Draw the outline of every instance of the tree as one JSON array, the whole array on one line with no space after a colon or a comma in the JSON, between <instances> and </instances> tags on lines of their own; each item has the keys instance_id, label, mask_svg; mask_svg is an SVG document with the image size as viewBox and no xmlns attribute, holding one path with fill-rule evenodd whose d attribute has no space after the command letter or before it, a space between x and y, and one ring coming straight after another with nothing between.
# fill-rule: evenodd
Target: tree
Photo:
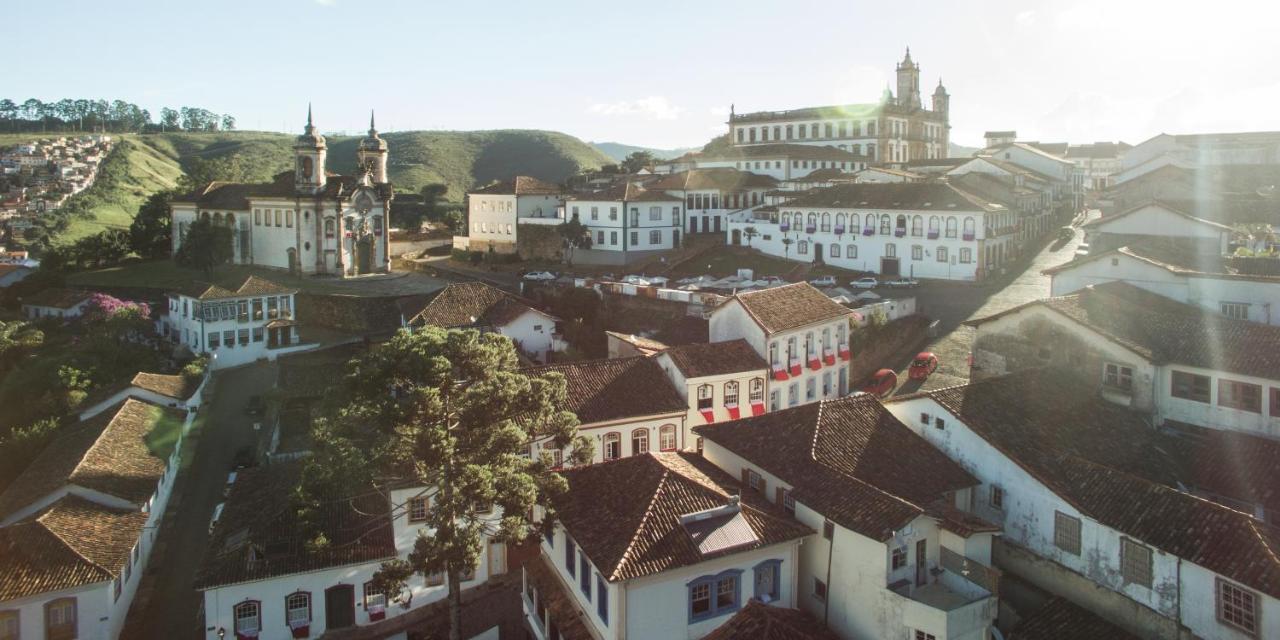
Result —
<instances>
[{"instance_id":1,"label":"tree","mask_svg":"<svg viewBox=\"0 0 1280 640\"><path fill-rule=\"evenodd\" d=\"M571 219L556 228L564 240L566 249L565 256L567 264L572 265L573 250L577 248L591 248L591 242L590 232L580 221L577 215L573 215Z\"/></svg>"},{"instance_id":2,"label":"tree","mask_svg":"<svg viewBox=\"0 0 1280 640\"><path fill-rule=\"evenodd\" d=\"M784 259L789 259L789 250L790 246L794 243L794 239L785 236L782 240L784 247Z\"/></svg>"},{"instance_id":3,"label":"tree","mask_svg":"<svg viewBox=\"0 0 1280 640\"><path fill-rule=\"evenodd\" d=\"M170 203L174 193L169 191L162 191L151 195L140 207L129 228L129 243L134 252L145 258L159 258L168 256L171 248L171 210Z\"/></svg>"},{"instance_id":4,"label":"tree","mask_svg":"<svg viewBox=\"0 0 1280 640\"><path fill-rule=\"evenodd\" d=\"M640 150L630 153L621 163L621 167L624 172L629 173L635 173L644 168L651 166L656 160L650 151Z\"/></svg>"},{"instance_id":5,"label":"tree","mask_svg":"<svg viewBox=\"0 0 1280 640\"><path fill-rule=\"evenodd\" d=\"M235 130L236 126L236 120L233 116L228 114L224 114L221 119L221 125L223 130L227 131L231 131Z\"/></svg>"},{"instance_id":6,"label":"tree","mask_svg":"<svg viewBox=\"0 0 1280 640\"><path fill-rule=\"evenodd\" d=\"M530 376L520 373L515 349L510 339L496 334L428 327L412 333L403 330L386 343L349 363L344 398L316 424L312 457L308 458L297 495L299 512L314 546L327 544L320 520L311 520L325 503L369 491L376 478L388 478L400 486L421 486L432 504L409 558L386 561L375 575L374 584L396 602L407 603L409 577L444 573L448 587L450 639L460 638L461 576L476 567L485 536L504 542L519 542L548 530L555 517L555 501L567 488L562 477L553 472L550 454L527 457L531 444L548 439L563 451L568 465L589 461L592 451L591 440L577 433L577 417L563 409L567 396L562 375ZM535 505L547 510L540 526L530 518Z\"/></svg>"},{"instance_id":7,"label":"tree","mask_svg":"<svg viewBox=\"0 0 1280 640\"><path fill-rule=\"evenodd\" d=\"M180 130L180 113L170 107L165 107L161 109L160 124L163 130Z\"/></svg>"},{"instance_id":8,"label":"tree","mask_svg":"<svg viewBox=\"0 0 1280 640\"><path fill-rule=\"evenodd\" d=\"M207 218L202 217L191 223L174 258L180 266L201 270L210 276L214 268L231 260L233 256L233 230L227 226L215 224Z\"/></svg>"},{"instance_id":9,"label":"tree","mask_svg":"<svg viewBox=\"0 0 1280 640\"><path fill-rule=\"evenodd\" d=\"M749 249L752 243L753 238L759 235L758 230L753 226L748 226L743 229L743 236L746 238Z\"/></svg>"}]
</instances>

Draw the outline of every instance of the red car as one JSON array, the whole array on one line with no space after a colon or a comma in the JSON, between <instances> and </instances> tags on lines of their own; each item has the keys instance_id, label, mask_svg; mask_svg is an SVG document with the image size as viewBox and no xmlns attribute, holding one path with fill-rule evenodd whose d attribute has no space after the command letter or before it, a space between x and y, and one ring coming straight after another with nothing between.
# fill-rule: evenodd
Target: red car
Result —
<instances>
[{"instance_id":1,"label":"red car","mask_svg":"<svg viewBox=\"0 0 1280 640\"><path fill-rule=\"evenodd\" d=\"M879 369L872 377L870 381L861 390L880 398L886 397L896 389L897 383L897 374L891 369Z\"/></svg>"},{"instance_id":2,"label":"red car","mask_svg":"<svg viewBox=\"0 0 1280 640\"><path fill-rule=\"evenodd\" d=\"M909 378L913 380L924 380L937 369L939 362L935 354L931 352L920 352L913 360L909 370Z\"/></svg>"}]
</instances>

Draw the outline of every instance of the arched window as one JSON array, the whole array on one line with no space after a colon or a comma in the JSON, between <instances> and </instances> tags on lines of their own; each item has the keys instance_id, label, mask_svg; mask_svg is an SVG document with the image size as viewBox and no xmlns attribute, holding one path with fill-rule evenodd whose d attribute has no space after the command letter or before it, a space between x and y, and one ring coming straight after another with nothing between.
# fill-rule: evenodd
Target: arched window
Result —
<instances>
[{"instance_id":1,"label":"arched window","mask_svg":"<svg viewBox=\"0 0 1280 640\"><path fill-rule=\"evenodd\" d=\"M973 239L975 232L975 219L972 217L966 217L963 222L963 233L967 239Z\"/></svg>"},{"instance_id":2,"label":"arched window","mask_svg":"<svg viewBox=\"0 0 1280 640\"><path fill-rule=\"evenodd\" d=\"M648 453L649 449L649 431L645 428L634 429L631 436L632 455L642 455Z\"/></svg>"},{"instance_id":3,"label":"arched window","mask_svg":"<svg viewBox=\"0 0 1280 640\"><path fill-rule=\"evenodd\" d=\"M905 235L906 231L907 224L907 220L906 216L899 214L896 219L896 232Z\"/></svg>"},{"instance_id":4,"label":"arched window","mask_svg":"<svg viewBox=\"0 0 1280 640\"><path fill-rule=\"evenodd\" d=\"M860 217L858 213L854 213L850 215L850 229L852 233L857 233L860 227Z\"/></svg>"},{"instance_id":5,"label":"arched window","mask_svg":"<svg viewBox=\"0 0 1280 640\"><path fill-rule=\"evenodd\" d=\"M311 598L309 592L299 591L286 596L286 622L291 629L297 629L301 627L309 625L311 618Z\"/></svg>"},{"instance_id":6,"label":"arched window","mask_svg":"<svg viewBox=\"0 0 1280 640\"><path fill-rule=\"evenodd\" d=\"M609 461L618 459L621 455L620 446L620 434L616 432L611 432L603 435L603 452L604 460Z\"/></svg>"},{"instance_id":7,"label":"arched window","mask_svg":"<svg viewBox=\"0 0 1280 640\"><path fill-rule=\"evenodd\" d=\"M847 244L846 247L845 258L857 258L857 245L853 244Z\"/></svg>"},{"instance_id":8,"label":"arched window","mask_svg":"<svg viewBox=\"0 0 1280 640\"><path fill-rule=\"evenodd\" d=\"M224 219L222 213L214 213L213 220L213 225L220 226L224 225Z\"/></svg>"},{"instance_id":9,"label":"arched window","mask_svg":"<svg viewBox=\"0 0 1280 640\"><path fill-rule=\"evenodd\" d=\"M814 335L812 331L805 334L805 350L807 357L813 358L816 352L816 344L814 341Z\"/></svg>"},{"instance_id":10,"label":"arched window","mask_svg":"<svg viewBox=\"0 0 1280 640\"><path fill-rule=\"evenodd\" d=\"M724 399L723 403L726 407L738 405L739 397L739 383L735 381L729 381L724 384Z\"/></svg>"},{"instance_id":11,"label":"arched window","mask_svg":"<svg viewBox=\"0 0 1280 640\"><path fill-rule=\"evenodd\" d=\"M827 212L823 212L821 219L821 231L826 232L831 231L831 215Z\"/></svg>"},{"instance_id":12,"label":"arched window","mask_svg":"<svg viewBox=\"0 0 1280 640\"><path fill-rule=\"evenodd\" d=\"M831 350L831 332L829 327L822 330L822 345L824 352Z\"/></svg>"},{"instance_id":13,"label":"arched window","mask_svg":"<svg viewBox=\"0 0 1280 640\"><path fill-rule=\"evenodd\" d=\"M817 223L817 215L813 212L809 212L807 219L807 229L815 227Z\"/></svg>"},{"instance_id":14,"label":"arched window","mask_svg":"<svg viewBox=\"0 0 1280 640\"><path fill-rule=\"evenodd\" d=\"M799 212L796 212L793 217L794 217L794 226L798 231L803 225L803 214Z\"/></svg>"},{"instance_id":15,"label":"arched window","mask_svg":"<svg viewBox=\"0 0 1280 640\"><path fill-rule=\"evenodd\" d=\"M928 235L929 239L935 239L939 236L940 228L940 220L938 216L932 216L929 218Z\"/></svg>"},{"instance_id":16,"label":"arched window","mask_svg":"<svg viewBox=\"0 0 1280 640\"><path fill-rule=\"evenodd\" d=\"M233 606L233 630L235 634L250 637L256 637L261 629L261 609L259 601L245 601Z\"/></svg>"},{"instance_id":17,"label":"arched window","mask_svg":"<svg viewBox=\"0 0 1280 640\"><path fill-rule=\"evenodd\" d=\"M918 215L912 218L912 236L918 237L923 235L923 218Z\"/></svg>"},{"instance_id":18,"label":"arched window","mask_svg":"<svg viewBox=\"0 0 1280 640\"><path fill-rule=\"evenodd\" d=\"M44 606L46 633L47 637L63 637L72 638L76 637L78 615L76 597L64 597L49 601Z\"/></svg>"},{"instance_id":19,"label":"arched window","mask_svg":"<svg viewBox=\"0 0 1280 640\"><path fill-rule=\"evenodd\" d=\"M664 452L675 451L678 447L676 435L676 429L675 425L669 424L660 426L659 431L660 449Z\"/></svg>"},{"instance_id":20,"label":"arched window","mask_svg":"<svg viewBox=\"0 0 1280 640\"><path fill-rule=\"evenodd\" d=\"M335 222L333 218L326 218L324 222L324 232L326 238L333 238L335 235L336 226L335 228Z\"/></svg>"},{"instance_id":21,"label":"arched window","mask_svg":"<svg viewBox=\"0 0 1280 640\"><path fill-rule=\"evenodd\" d=\"M787 339L787 349L788 363L799 360L800 355L796 348L796 338L793 336Z\"/></svg>"},{"instance_id":22,"label":"arched window","mask_svg":"<svg viewBox=\"0 0 1280 640\"><path fill-rule=\"evenodd\" d=\"M763 378L756 377L750 381L750 394L749 398L751 403L756 404L763 404L765 383Z\"/></svg>"},{"instance_id":23,"label":"arched window","mask_svg":"<svg viewBox=\"0 0 1280 640\"><path fill-rule=\"evenodd\" d=\"M771 365L776 365L778 362L778 346L777 342L771 342L768 347L769 359Z\"/></svg>"},{"instance_id":24,"label":"arched window","mask_svg":"<svg viewBox=\"0 0 1280 640\"><path fill-rule=\"evenodd\" d=\"M808 241L802 240L798 244L798 253L801 255L807 255L808 253L809 245Z\"/></svg>"},{"instance_id":25,"label":"arched window","mask_svg":"<svg viewBox=\"0 0 1280 640\"><path fill-rule=\"evenodd\" d=\"M955 238L957 230L957 222L955 217L948 216L946 220L946 238Z\"/></svg>"},{"instance_id":26,"label":"arched window","mask_svg":"<svg viewBox=\"0 0 1280 640\"><path fill-rule=\"evenodd\" d=\"M882 235L890 235L890 216L887 214L885 214L880 217L880 229L879 233Z\"/></svg>"},{"instance_id":27,"label":"arched window","mask_svg":"<svg viewBox=\"0 0 1280 640\"><path fill-rule=\"evenodd\" d=\"M830 246L830 257L839 258L841 254L840 251L840 245L833 242Z\"/></svg>"},{"instance_id":28,"label":"arched window","mask_svg":"<svg viewBox=\"0 0 1280 640\"><path fill-rule=\"evenodd\" d=\"M708 384L703 384L698 387L698 409L701 410L710 409L713 407L714 393L712 385Z\"/></svg>"},{"instance_id":29,"label":"arched window","mask_svg":"<svg viewBox=\"0 0 1280 640\"><path fill-rule=\"evenodd\" d=\"M210 215L208 211L205 211L201 212L200 217L202 220L209 221L210 219Z\"/></svg>"},{"instance_id":30,"label":"arched window","mask_svg":"<svg viewBox=\"0 0 1280 640\"><path fill-rule=\"evenodd\" d=\"M225 224L229 227L235 228L235 216L231 213L227 213L225 217Z\"/></svg>"},{"instance_id":31,"label":"arched window","mask_svg":"<svg viewBox=\"0 0 1280 640\"><path fill-rule=\"evenodd\" d=\"M835 218L835 225L837 229L846 229L847 216L843 213L838 213Z\"/></svg>"}]
</instances>

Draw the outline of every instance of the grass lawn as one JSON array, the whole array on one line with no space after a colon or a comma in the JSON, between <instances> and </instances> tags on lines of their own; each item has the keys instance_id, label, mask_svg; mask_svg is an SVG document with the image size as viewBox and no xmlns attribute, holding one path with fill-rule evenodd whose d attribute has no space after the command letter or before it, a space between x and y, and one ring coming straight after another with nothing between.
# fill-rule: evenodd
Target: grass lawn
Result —
<instances>
[{"instance_id":1,"label":"grass lawn","mask_svg":"<svg viewBox=\"0 0 1280 640\"><path fill-rule=\"evenodd\" d=\"M147 410L155 417L160 419L146 436L145 441L152 454L163 460L167 460L171 456L181 434L184 419L174 413L158 407L151 407Z\"/></svg>"}]
</instances>

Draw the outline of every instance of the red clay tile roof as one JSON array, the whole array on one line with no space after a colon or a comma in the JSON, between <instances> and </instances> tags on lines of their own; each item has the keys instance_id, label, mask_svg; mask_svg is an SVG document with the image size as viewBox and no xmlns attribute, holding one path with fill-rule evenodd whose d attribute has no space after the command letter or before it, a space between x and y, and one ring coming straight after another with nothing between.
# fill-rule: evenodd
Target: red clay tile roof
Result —
<instances>
[{"instance_id":1,"label":"red clay tile roof","mask_svg":"<svg viewBox=\"0 0 1280 640\"><path fill-rule=\"evenodd\" d=\"M839 636L827 628L818 620L803 610L767 605L753 599L744 607L712 632L702 638L705 640L837 640Z\"/></svg>"},{"instance_id":2,"label":"red clay tile roof","mask_svg":"<svg viewBox=\"0 0 1280 640\"><path fill-rule=\"evenodd\" d=\"M177 293L201 300L223 299L228 298L293 294L297 293L297 289L291 289L250 274L234 291L215 284L201 283L194 283L177 291Z\"/></svg>"},{"instance_id":3,"label":"red clay tile roof","mask_svg":"<svg viewBox=\"0 0 1280 640\"><path fill-rule=\"evenodd\" d=\"M643 355L628 358L587 361L529 367L522 370L525 375L538 376L551 372L561 373L567 380L567 409L576 414L583 425L613 420L670 413L684 413L687 409L687 403L678 393L658 364Z\"/></svg>"},{"instance_id":4,"label":"red clay tile roof","mask_svg":"<svg viewBox=\"0 0 1280 640\"><path fill-rule=\"evenodd\" d=\"M451 284L440 290L424 296L415 296L398 299L397 303L407 323L413 326L432 325L447 328L455 328L481 326L502 326L530 310L537 311L531 302L485 283L477 282ZM539 311L554 321L554 317Z\"/></svg>"},{"instance_id":5,"label":"red clay tile roof","mask_svg":"<svg viewBox=\"0 0 1280 640\"><path fill-rule=\"evenodd\" d=\"M67 495L36 515L0 529L0 602L111 580L120 574L134 544L138 542L148 516L144 512L112 509L73 495Z\"/></svg>"},{"instance_id":6,"label":"red clay tile roof","mask_svg":"<svg viewBox=\"0 0 1280 640\"><path fill-rule=\"evenodd\" d=\"M1092 397L1087 383L1049 369L1020 373L925 393L988 443L1087 516L1111 528L1266 593L1280 598L1280 532L1248 515L1176 489L1180 462L1148 435L1143 436L1141 415Z\"/></svg>"},{"instance_id":7,"label":"red clay tile roof","mask_svg":"<svg viewBox=\"0 0 1280 640\"><path fill-rule=\"evenodd\" d=\"M470 191L469 194L510 195L559 195L562 191L561 186L528 176L517 176L513 178L498 182Z\"/></svg>"},{"instance_id":8,"label":"red clay tile roof","mask_svg":"<svg viewBox=\"0 0 1280 640\"><path fill-rule=\"evenodd\" d=\"M670 196L658 190L650 190L629 181L624 184L615 184L604 190L577 194L567 197L566 200L611 202L619 201L638 202L683 202L683 198L676 196Z\"/></svg>"},{"instance_id":9,"label":"red clay tile roof","mask_svg":"<svg viewBox=\"0 0 1280 640\"><path fill-rule=\"evenodd\" d=\"M695 426L693 432L741 457L791 486L794 497L838 524L876 540L885 540L949 492L977 485L978 480L898 420L872 396L862 395L815 403L732 422Z\"/></svg>"},{"instance_id":10,"label":"red clay tile roof","mask_svg":"<svg viewBox=\"0 0 1280 640\"><path fill-rule=\"evenodd\" d=\"M1060 597L1054 597L1019 622L1010 633L1007 640L1138 640L1138 636L1132 635L1095 614Z\"/></svg>"},{"instance_id":11,"label":"red clay tile roof","mask_svg":"<svg viewBox=\"0 0 1280 640\"><path fill-rule=\"evenodd\" d=\"M1171 435L1162 438L1160 445L1180 462L1179 481L1192 489L1252 504L1261 504L1269 514L1280 514L1280 463L1280 441L1268 438L1218 429L1211 429L1167 420L1165 426ZM1273 523L1280 521L1272 518Z\"/></svg>"},{"instance_id":12,"label":"red clay tile roof","mask_svg":"<svg viewBox=\"0 0 1280 640\"><path fill-rule=\"evenodd\" d=\"M710 168L694 169L665 176L647 185L648 189L655 191L666 190L705 190L736 191L754 188L761 189L773 189L779 181L772 177L725 167L719 168Z\"/></svg>"},{"instance_id":13,"label":"red clay tile roof","mask_svg":"<svg viewBox=\"0 0 1280 640\"><path fill-rule=\"evenodd\" d=\"M275 175L270 183L236 183L215 181L175 198L173 202L194 204L204 209L227 209L246 212L250 209L250 200L261 198L282 198L291 199L301 195L297 192L292 171L285 171ZM320 197L327 200L350 198L360 187L360 176L346 176L326 171L326 186ZM372 187L385 202L394 196L391 184L377 184Z\"/></svg>"},{"instance_id":14,"label":"red clay tile roof","mask_svg":"<svg viewBox=\"0 0 1280 640\"><path fill-rule=\"evenodd\" d=\"M912 210L970 212L1004 211L1006 207L960 189L953 184L940 182L905 182L901 183L864 183L842 184L817 190L788 202L782 207L799 208L829 208L895 210Z\"/></svg>"},{"instance_id":15,"label":"red clay tile roof","mask_svg":"<svg viewBox=\"0 0 1280 640\"><path fill-rule=\"evenodd\" d=\"M560 505L561 522L578 545L610 583L632 579L702 562L708 559L798 539L814 532L756 493L742 490L741 484L695 453L652 453L563 471L569 487ZM716 553L703 554L681 523L681 516L727 505L731 496L742 495L741 512L757 541Z\"/></svg>"},{"instance_id":16,"label":"red clay tile roof","mask_svg":"<svg viewBox=\"0 0 1280 640\"><path fill-rule=\"evenodd\" d=\"M330 545L322 550L308 550L306 529L300 520L293 497L293 491L299 483L303 465L299 460L241 471L226 501L222 516L210 539L196 583L197 588L202 590L224 585L353 564L375 564L396 556L388 499L380 493L370 490L360 493L353 505L337 496L320 506L317 520Z\"/></svg>"},{"instance_id":17,"label":"red clay tile roof","mask_svg":"<svg viewBox=\"0 0 1280 640\"><path fill-rule=\"evenodd\" d=\"M200 383L200 379L190 380L184 375L171 375L141 372L132 379L130 384L135 387L156 393L160 395L178 400L187 400L194 394Z\"/></svg>"},{"instance_id":18,"label":"red clay tile roof","mask_svg":"<svg viewBox=\"0 0 1280 640\"><path fill-rule=\"evenodd\" d=\"M0 496L0 516L15 512L43 496L68 484L95 490L120 498L134 504L142 504L153 494L166 466L166 462L152 455L143 439L167 413L180 421L182 413L131 398L79 425L75 426L49 444Z\"/></svg>"},{"instance_id":19,"label":"red clay tile roof","mask_svg":"<svg viewBox=\"0 0 1280 640\"><path fill-rule=\"evenodd\" d=\"M1274 347L1280 343L1280 327L1234 319L1153 293L1122 281L1092 285L1070 295L1036 301L969 323L975 325L1019 311L1031 305L1043 305L1094 331L1156 364L1178 364L1270 379L1280 379L1280 350Z\"/></svg>"},{"instance_id":20,"label":"red clay tile roof","mask_svg":"<svg viewBox=\"0 0 1280 640\"><path fill-rule=\"evenodd\" d=\"M23 305L69 309L89 300L93 294L89 292L59 288L52 288L42 290L22 300Z\"/></svg>"},{"instance_id":21,"label":"red clay tile roof","mask_svg":"<svg viewBox=\"0 0 1280 640\"><path fill-rule=\"evenodd\" d=\"M665 352L686 379L765 370L769 367L745 339L738 339L727 342L687 344L668 348Z\"/></svg>"},{"instance_id":22,"label":"red clay tile roof","mask_svg":"<svg viewBox=\"0 0 1280 640\"><path fill-rule=\"evenodd\" d=\"M766 289L736 294L733 298L739 302L767 335L852 315L853 311L832 300L810 284L803 282Z\"/></svg>"},{"instance_id":23,"label":"red clay tile roof","mask_svg":"<svg viewBox=\"0 0 1280 640\"><path fill-rule=\"evenodd\" d=\"M644 355L649 355L661 352L669 348L665 343L635 335L611 331L605 331L606 335L611 336L617 339L633 346Z\"/></svg>"}]
</instances>

